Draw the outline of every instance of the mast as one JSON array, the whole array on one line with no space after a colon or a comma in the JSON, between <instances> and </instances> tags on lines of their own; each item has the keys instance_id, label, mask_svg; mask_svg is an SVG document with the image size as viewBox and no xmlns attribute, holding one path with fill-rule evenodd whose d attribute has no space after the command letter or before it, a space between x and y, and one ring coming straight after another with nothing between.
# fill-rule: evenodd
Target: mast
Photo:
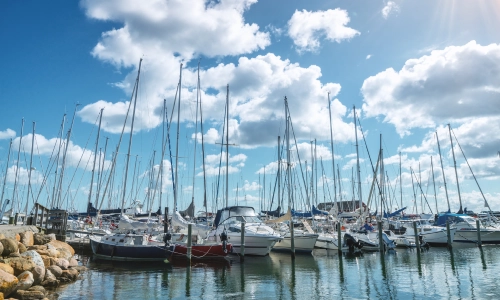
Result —
<instances>
[{"instance_id":1,"label":"mast","mask_svg":"<svg viewBox=\"0 0 500 300\"><path fill-rule=\"evenodd\" d=\"M333 172L334 192L334 197L335 205L337 205L337 195L336 186L335 181L336 183L335 176L335 164L334 155L333 136L333 129L331 111L331 107L330 94L328 91L328 101L329 117L330 123L329 121L330 133L330 142L332 157L332 168Z\"/></svg>"},{"instance_id":2,"label":"mast","mask_svg":"<svg viewBox=\"0 0 500 300\"><path fill-rule=\"evenodd\" d=\"M353 106L354 128L355 126L355 136L356 144L355 142L356 152L356 162L358 186L359 201L360 215L363 213L362 202L362 198L361 179L360 171L359 158L358 141L357 134L357 130L356 111L355 106Z\"/></svg>"},{"instance_id":3,"label":"mast","mask_svg":"<svg viewBox=\"0 0 500 300\"><path fill-rule=\"evenodd\" d=\"M199 98L197 93L196 105L195 122L195 131L194 129L195 135L194 145L193 160L193 169L192 190L192 204L194 208L194 196L195 188L194 190L195 185L196 167L196 156L197 144L198 122L199 102ZM198 64L198 80L199 78L199 62ZM194 214L194 210L193 208L193 212ZM195 216L190 216L193 217Z\"/></svg>"},{"instance_id":4,"label":"mast","mask_svg":"<svg viewBox=\"0 0 500 300\"><path fill-rule=\"evenodd\" d=\"M205 208L206 217L208 217L207 196L207 190L206 175L205 158L205 154L203 130L203 125L202 108L201 87L199 69L199 62L198 64L198 88L199 102L200 118L200 122L201 140L202 154L203 176L203 184L204 182L203 189L204 192L203 197L203 205Z\"/></svg>"},{"instance_id":5,"label":"mast","mask_svg":"<svg viewBox=\"0 0 500 300\"><path fill-rule=\"evenodd\" d=\"M384 177L385 179L384 172L383 155L382 138L382 134L380 134L380 158L379 156L380 164L380 183L381 187L379 191L380 195L380 204L381 210L380 215L381 213L380 221L383 217L384 213L383 205L384 201L384 186L385 182ZM375 174L374 174L375 176L377 175Z\"/></svg>"},{"instance_id":6,"label":"mast","mask_svg":"<svg viewBox=\"0 0 500 300\"><path fill-rule=\"evenodd\" d=\"M315 176L315 190L314 205L318 206L317 205L318 199L318 172L317 153L317 146L316 139L314 139L314 158ZM312 211L312 206L311 209Z\"/></svg>"},{"instance_id":7,"label":"mast","mask_svg":"<svg viewBox=\"0 0 500 300\"><path fill-rule=\"evenodd\" d=\"M4 194L5 190L7 175L9 166L11 150L12 146L12 137L10 140L9 146L8 157L6 167L6 169L3 182L2 191L0 198L0 210L3 206ZM2 217L1 215L0 218Z\"/></svg>"},{"instance_id":8,"label":"mast","mask_svg":"<svg viewBox=\"0 0 500 300\"><path fill-rule=\"evenodd\" d=\"M401 159L401 152L399 152L399 159L400 163L399 165L400 181L400 200L401 204L400 208L403 208L402 191L402 173L401 164L402 166Z\"/></svg>"},{"instance_id":9,"label":"mast","mask_svg":"<svg viewBox=\"0 0 500 300\"><path fill-rule=\"evenodd\" d=\"M281 161L280 142L280 136L278 136L278 168L277 172L278 180L278 206L281 206Z\"/></svg>"},{"instance_id":10,"label":"mast","mask_svg":"<svg viewBox=\"0 0 500 300\"><path fill-rule=\"evenodd\" d=\"M11 218L14 214L15 206L17 198L17 182L19 171L20 153L22 140L24 125L24 119L23 117L22 122L21 131L19 143L17 159L16 166L15 178L14 183L13 194L12 199L12 203Z\"/></svg>"},{"instance_id":11,"label":"mast","mask_svg":"<svg viewBox=\"0 0 500 300\"><path fill-rule=\"evenodd\" d=\"M431 169L433 181L434 193L436 209L436 214L440 213L439 212L437 204L437 198L436 191L435 180L433 168L433 159L431 155Z\"/></svg>"},{"instance_id":12,"label":"mast","mask_svg":"<svg viewBox=\"0 0 500 300\"><path fill-rule=\"evenodd\" d=\"M33 166L33 150L34 146L35 130L35 122L33 122L32 141L31 148L30 161L30 165L28 175L28 185L27 200L25 208L25 213L27 216L28 212L28 208L29 198L31 190L31 177Z\"/></svg>"},{"instance_id":13,"label":"mast","mask_svg":"<svg viewBox=\"0 0 500 300\"><path fill-rule=\"evenodd\" d=\"M59 138L59 144L56 161L56 165L54 177L54 183L52 193L52 199L50 204L50 208L55 206L57 186L58 178L57 173L58 175L58 169L60 154L61 154L62 140L64 130L64 126L66 118L66 113L65 115L64 113L62 122L60 127Z\"/></svg>"},{"instance_id":14,"label":"mast","mask_svg":"<svg viewBox=\"0 0 500 300\"><path fill-rule=\"evenodd\" d=\"M182 69L183 65L181 62L180 66L179 85L179 99L178 103L177 122L177 129L176 150L175 171L174 193L174 211L177 211L178 193L178 170L179 148L179 143L180 119L180 110L181 100L182 78Z\"/></svg>"},{"instance_id":15,"label":"mast","mask_svg":"<svg viewBox=\"0 0 500 300\"><path fill-rule=\"evenodd\" d=\"M438 148L440 160L442 172L443 177L443 181L445 190L446 197L448 208L448 212L452 211L451 210L450 206L448 193L446 183L445 175L442 158L440 147L440 145L437 130L436 132L436 136Z\"/></svg>"},{"instance_id":16,"label":"mast","mask_svg":"<svg viewBox=\"0 0 500 300\"><path fill-rule=\"evenodd\" d=\"M164 166L163 168L164 162L164 157L166 145L165 142L165 128L166 108L166 100L165 98L163 103L162 124L162 150L160 168L160 181L159 202L159 206L161 209L162 205L163 184ZM166 220L168 216L165 216Z\"/></svg>"},{"instance_id":17,"label":"mast","mask_svg":"<svg viewBox=\"0 0 500 300\"><path fill-rule=\"evenodd\" d=\"M452 154L453 156L454 168L456 177L456 181L458 193L459 202L460 206L458 213L461 214L463 213L461 195L460 191L459 180L457 170L456 161L455 157L454 150L453 142L451 134L451 127L449 123L448 126L449 132L451 147Z\"/></svg>"},{"instance_id":18,"label":"mast","mask_svg":"<svg viewBox=\"0 0 500 300\"><path fill-rule=\"evenodd\" d=\"M92 194L94 177L96 163L97 157L97 153L99 140L100 132L101 127L103 110L105 108L102 108L100 112L100 116L98 128L96 141L95 146L94 158L92 171L91 178L89 194L88 199L88 206L90 203L92 198Z\"/></svg>"},{"instance_id":19,"label":"mast","mask_svg":"<svg viewBox=\"0 0 500 300\"><path fill-rule=\"evenodd\" d=\"M137 103L137 99L139 84L141 66L142 62L142 58L141 58L139 63L138 72L135 85L135 90L134 105L132 115L131 123L130 136L127 155L125 169L122 197L121 209L121 213L123 216L124 212L124 208L126 195L126 188L128 176L128 168L130 159L130 155L132 143L133 132L135 117L136 107Z\"/></svg>"},{"instance_id":20,"label":"mast","mask_svg":"<svg viewBox=\"0 0 500 300\"><path fill-rule=\"evenodd\" d=\"M229 171L228 162L229 156L228 152L229 142L228 143L229 129L229 84L227 84L226 104L226 207L228 207L228 183Z\"/></svg>"},{"instance_id":21,"label":"mast","mask_svg":"<svg viewBox=\"0 0 500 300\"><path fill-rule=\"evenodd\" d=\"M79 105L80 104L76 104L74 112L72 119L70 128L68 131L65 148L64 150L60 176L59 180L59 184L57 192L57 199L56 206L61 208L62 204L61 200L62 194L63 179L64 175L66 158L70 140L75 117L77 109Z\"/></svg>"}]
</instances>

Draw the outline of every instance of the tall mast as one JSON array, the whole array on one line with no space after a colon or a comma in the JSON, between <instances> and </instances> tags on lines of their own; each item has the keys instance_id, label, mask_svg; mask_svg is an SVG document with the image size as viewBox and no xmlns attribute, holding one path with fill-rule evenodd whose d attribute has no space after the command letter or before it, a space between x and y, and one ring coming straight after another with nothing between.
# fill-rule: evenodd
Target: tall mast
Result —
<instances>
[{"instance_id":1,"label":"tall mast","mask_svg":"<svg viewBox=\"0 0 500 300\"><path fill-rule=\"evenodd\" d=\"M94 158L93 162L93 166L92 170L90 186L88 200L88 205L90 204L92 197L93 184L95 171L97 156L98 145L99 141L100 131L101 127L103 110L105 108L102 108L100 112L100 115L98 128L96 141L95 146Z\"/></svg>"},{"instance_id":2,"label":"tall mast","mask_svg":"<svg viewBox=\"0 0 500 300\"><path fill-rule=\"evenodd\" d=\"M15 178L14 183L13 194L12 199L12 203L11 218L14 214L15 206L17 198L17 183L19 171L20 154L21 148L22 139L24 126L24 119L23 117L22 122L21 131L19 143L17 159L16 166Z\"/></svg>"},{"instance_id":3,"label":"tall mast","mask_svg":"<svg viewBox=\"0 0 500 300\"><path fill-rule=\"evenodd\" d=\"M381 213L380 211L381 216L380 218L381 220L384 214L383 204L384 202L384 186L385 182L384 177L385 179L384 172L383 155L382 138L382 134L380 134L380 158L379 156L380 164L380 186L381 186L379 191L380 195L380 201ZM376 174L373 175L376 176Z\"/></svg>"},{"instance_id":4,"label":"tall mast","mask_svg":"<svg viewBox=\"0 0 500 300\"><path fill-rule=\"evenodd\" d=\"M314 139L314 159L315 177L315 190L314 205L318 206L317 205L318 199L318 172L317 153L317 146L316 139ZM312 211L312 208L311 209Z\"/></svg>"},{"instance_id":5,"label":"tall mast","mask_svg":"<svg viewBox=\"0 0 500 300\"><path fill-rule=\"evenodd\" d=\"M446 182L445 175L442 158L440 147L440 145L437 130L436 132L436 136L438 148L440 160L442 172L443 178L444 187L445 191L448 208L449 213L451 210L450 206L449 199Z\"/></svg>"},{"instance_id":6,"label":"tall mast","mask_svg":"<svg viewBox=\"0 0 500 300\"><path fill-rule=\"evenodd\" d=\"M333 172L334 192L334 199L335 205L338 211L337 202L337 193L336 189L335 170L334 150L333 141L333 126L332 121L331 110L330 93L328 93L328 101L329 117L330 123L329 121L330 133L330 142L332 157L332 168Z\"/></svg>"},{"instance_id":7,"label":"tall mast","mask_svg":"<svg viewBox=\"0 0 500 300\"><path fill-rule=\"evenodd\" d=\"M162 125L162 152L161 156L160 169L159 168L160 174L160 178L159 199L159 206L161 209L162 205L163 183L163 181L164 169L163 164L166 145L165 142L165 128L166 108L166 99L164 99L163 105L162 120L163 118ZM166 220L167 216L165 216Z\"/></svg>"},{"instance_id":8,"label":"tall mast","mask_svg":"<svg viewBox=\"0 0 500 300\"><path fill-rule=\"evenodd\" d=\"M454 168L456 177L456 181L458 193L459 202L460 206L458 213L461 214L463 213L461 195L460 191L459 180L457 170L456 161L455 157L454 150L453 142L451 134L451 127L449 123L448 126L449 132L451 147L452 154L453 156Z\"/></svg>"},{"instance_id":9,"label":"tall mast","mask_svg":"<svg viewBox=\"0 0 500 300\"><path fill-rule=\"evenodd\" d=\"M400 181L400 200L401 204L400 208L403 208L402 191L402 177L401 160L401 152L399 152L399 159L400 163L399 165Z\"/></svg>"},{"instance_id":10,"label":"tall mast","mask_svg":"<svg viewBox=\"0 0 500 300\"><path fill-rule=\"evenodd\" d=\"M228 181L229 173L228 161L229 157L228 150L229 144L228 140L229 132L229 84L227 84L226 104L226 194L226 207L228 207Z\"/></svg>"},{"instance_id":11,"label":"tall mast","mask_svg":"<svg viewBox=\"0 0 500 300\"><path fill-rule=\"evenodd\" d=\"M130 155L132 143L133 132L135 117L136 108L138 91L139 85L140 73L142 61L141 57L138 68L138 72L135 85L135 89L134 104L131 123L130 136L127 155L125 169L124 181L123 186L121 209L121 214L123 215L124 214L124 210L126 194L126 190L128 175L128 168L130 159Z\"/></svg>"},{"instance_id":12,"label":"tall mast","mask_svg":"<svg viewBox=\"0 0 500 300\"><path fill-rule=\"evenodd\" d=\"M362 204L362 198L361 179L360 171L359 158L358 141L357 134L357 130L356 111L355 106L353 106L354 128L355 126L355 137L356 143L355 145L356 149L357 173L358 187L359 201L360 215L361 215L363 211Z\"/></svg>"},{"instance_id":13,"label":"tall mast","mask_svg":"<svg viewBox=\"0 0 500 300\"><path fill-rule=\"evenodd\" d=\"M58 172L59 160L61 152L62 143L62 139L64 130L64 126L66 119L66 114L64 114L63 117L62 123L61 123L59 135L59 140L58 138L59 143L56 161L56 165L54 177L54 182L52 194L52 198L50 202L50 206L51 208L55 206L57 191L58 175L57 177Z\"/></svg>"},{"instance_id":14,"label":"tall mast","mask_svg":"<svg viewBox=\"0 0 500 300\"><path fill-rule=\"evenodd\" d=\"M199 99L200 121L200 125L202 153L203 176L203 184L204 182L203 189L204 192L203 197L203 205L205 208L206 216L208 217L207 196L207 190L206 175L205 158L205 154L203 130L203 125L202 108L201 87L200 79L199 66L199 62L198 64L198 91Z\"/></svg>"},{"instance_id":15,"label":"tall mast","mask_svg":"<svg viewBox=\"0 0 500 300\"><path fill-rule=\"evenodd\" d=\"M439 212L437 204L437 197L436 193L435 178L433 168L433 159L431 155L431 169L433 181L434 193L436 209L436 214L440 213Z\"/></svg>"},{"instance_id":16,"label":"tall mast","mask_svg":"<svg viewBox=\"0 0 500 300\"><path fill-rule=\"evenodd\" d=\"M57 192L57 199L56 206L61 208L62 204L62 198L61 200L62 194L63 179L64 175L66 158L70 140L75 117L77 109L79 105L80 104L76 104L74 112L72 119L70 128L68 131L65 148L63 155L63 158L61 167L61 171L59 179L59 184Z\"/></svg>"},{"instance_id":17,"label":"tall mast","mask_svg":"<svg viewBox=\"0 0 500 300\"><path fill-rule=\"evenodd\" d=\"M177 211L178 193L178 170L179 148L179 143L180 119L180 110L181 100L182 78L182 69L183 65L181 62L180 66L179 85L179 99L178 103L177 124L177 129L176 150L175 171L174 193L174 211Z\"/></svg>"},{"instance_id":18,"label":"tall mast","mask_svg":"<svg viewBox=\"0 0 500 300\"><path fill-rule=\"evenodd\" d=\"M289 124L288 105L287 98L285 97L285 109L286 129L286 146L287 164L287 168L286 173L287 171L288 187L288 198L289 206L293 208L292 194L291 196L292 191L291 178L291 171L290 152L289 131Z\"/></svg>"},{"instance_id":19,"label":"tall mast","mask_svg":"<svg viewBox=\"0 0 500 300\"><path fill-rule=\"evenodd\" d=\"M9 146L8 157L6 165L6 169L3 182L2 191L0 198L0 210L3 206L4 194L5 190L6 182L8 171L10 161L10 157L12 145L12 137L10 140ZM2 217L1 215L0 217Z\"/></svg>"},{"instance_id":20,"label":"tall mast","mask_svg":"<svg viewBox=\"0 0 500 300\"><path fill-rule=\"evenodd\" d=\"M278 167L277 171L278 181L278 206L281 206L281 161L280 142L280 136L278 136Z\"/></svg>"},{"instance_id":21,"label":"tall mast","mask_svg":"<svg viewBox=\"0 0 500 300\"><path fill-rule=\"evenodd\" d=\"M197 146L198 122L199 102L199 93L197 93L196 105L195 122L195 131L194 129L195 135L194 145L193 162L193 169L192 190L192 202L194 208L194 195L195 191L194 186L195 188L196 164L196 154ZM198 64L198 77L199 75L199 62Z\"/></svg>"},{"instance_id":22,"label":"tall mast","mask_svg":"<svg viewBox=\"0 0 500 300\"><path fill-rule=\"evenodd\" d=\"M28 188L26 204L25 209L25 213L27 216L28 212L28 208L29 198L31 190L31 177L33 166L33 150L34 146L35 130L35 122L33 122L32 141L30 159L30 163L28 175Z\"/></svg>"}]
</instances>

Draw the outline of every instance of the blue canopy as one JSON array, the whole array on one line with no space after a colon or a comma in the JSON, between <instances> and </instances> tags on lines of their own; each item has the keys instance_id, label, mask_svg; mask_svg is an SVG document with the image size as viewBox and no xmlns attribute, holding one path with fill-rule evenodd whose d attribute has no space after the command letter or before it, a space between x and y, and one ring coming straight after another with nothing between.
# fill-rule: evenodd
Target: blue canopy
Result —
<instances>
[{"instance_id":1,"label":"blue canopy","mask_svg":"<svg viewBox=\"0 0 500 300\"><path fill-rule=\"evenodd\" d=\"M292 216L297 217L306 218L310 218L312 217L312 213L311 211L305 212L298 212L293 209L291 209L291 212Z\"/></svg>"},{"instance_id":2,"label":"blue canopy","mask_svg":"<svg viewBox=\"0 0 500 300\"><path fill-rule=\"evenodd\" d=\"M397 210L395 212L387 214L388 213L384 212L384 218L389 218L397 215L401 212L407 208L408 207L404 207L404 208Z\"/></svg>"},{"instance_id":3,"label":"blue canopy","mask_svg":"<svg viewBox=\"0 0 500 300\"><path fill-rule=\"evenodd\" d=\"M312 206L312 213L315 215L327 215L330 214L326 211L320 210L318 209L314 206Z\"/></svg>"},{"instance_id":4,"label":"blue canopy","mask_svg":"<svg viewBox=\"0 0 500 300\"><path fill-rule=\"evenodd\" d=\"M458 221L457 219L461 219L463 217L471 217L468 215L464 214L452 213L449 212L445 213L439 214L437 220L436 220L434 225L439 226L446 226L446 223L449 219L450 223L454 223Z\"/></svg>"}]
</instances>

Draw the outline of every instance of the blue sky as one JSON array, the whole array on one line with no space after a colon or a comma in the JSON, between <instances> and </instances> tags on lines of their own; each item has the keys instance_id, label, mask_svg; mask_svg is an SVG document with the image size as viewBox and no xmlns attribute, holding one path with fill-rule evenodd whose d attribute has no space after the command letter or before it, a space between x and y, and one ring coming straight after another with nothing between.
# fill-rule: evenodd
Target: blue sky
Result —
<instances>
[{"instance_id":1,"label":"blue sky","mask_svg":"<svg viewBox=\"0 0 500 300\"><path fill-rule=\"evenodd\" d=\"M206 152L207 190L210 211L223 204L224 187L221 183L218 201L214 200L219 163L227 84L229 88L229 139L232 144L229 151L229 204L264 205L269 207L271 187L275 184L277 160L277 137L284 135L284 96L288 99L297 144L291 152L296 180L296 208L302 208L305 196L302 175L310 190L311 174L311 141L316 139L317 202L330 201L334 192L327 94L331 96L335 160L342 184L335 186L339 198L352 200L352 175L356 154L352 108L356 107L370 156L375 164L381 137L392 207L400 206L399 173L399 152L402 158L402 203L413 211L421 211L421 194L417 192L416 210L412 181L418 177L431 208L435 207L430 161L432 156L439 211L448 209L435 134L439 135L450 205L455 212L460 207L447 123L451 126L492 210L499 210L500 139L496 131L500 125L500 20L500 3L493 1L235 1L85 1L40 1L2 1L0 8L5 13L0 21L3 65L0 74L0 97L3 109L0 121L0 175L2 186L5 178L4 199L15 199L23 210L27 196L33 121L37 124L31 175L32 193L29 206L35 201L49 205L56 177L53 150L59 146L59 131L65 112L64 139L78 103L65 165L60 207L84 210L89 194L99 111L104 108L98 155L104 162L105 182L124 121L139 61L143 58L127 186L127 203L136 198L145 202L151 171L160 165L163 98L170 116L182 61L181 126L179 145L179 210L191 202L194 175L195 205L201 211L203 184L200 146L194 151L197 66L199 61ZM478 211L485 209L483 198L457 143L454 139L459 185L463 206ZM118 154L116 172L101 208L120 205L129 135L127 130ZM362 195L366 203L372 176L367 151L358 126ZM173 206L171 178L165 175L162 206ZM173 117L170 135L174 153L177 118ZM303 164L307 161L308 174L299 173L297 152ZM19 163L17 159L23 117L25 121ZM164 156L163 166L170 172L170 157ZM8 155L10 138L14 139L9 160ZM158 208L157 192L152 207ZM106 137L109 145L103 159ZM93 200L98 185L94 179Z\"/></svg>"}]
</instances>

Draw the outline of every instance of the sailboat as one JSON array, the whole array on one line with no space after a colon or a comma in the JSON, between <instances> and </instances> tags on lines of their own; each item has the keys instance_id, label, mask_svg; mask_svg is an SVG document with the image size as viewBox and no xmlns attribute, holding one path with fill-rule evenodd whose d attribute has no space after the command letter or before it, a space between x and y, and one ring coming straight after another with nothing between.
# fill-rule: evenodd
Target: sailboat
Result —
<instances>
[{"instance_id":1,"label":"sailboat","mask_svg":"<svg viewBox=\"0 0 500 300\"><path fill-rule=\"evenodd\" d=\"M141 234L131 230L129 232L108 234L103 236L90 235L90 240L91 248L94 255L97 259L125 261L163 261L167 256L166 246L164 242L154 240L151 234L145 233L141 230ZM133 132L139 82L142 59L140 59L137 76L132 94L133 100L130 105L134 104L133 109L127 158L125 170L123 191L122 198L122 206L120 223L126 223L127 219L124 213L123 207L125 200L128 169ZM125 129L127 118L126 116L124 124Z\"/></svg>"}]
</instances>

